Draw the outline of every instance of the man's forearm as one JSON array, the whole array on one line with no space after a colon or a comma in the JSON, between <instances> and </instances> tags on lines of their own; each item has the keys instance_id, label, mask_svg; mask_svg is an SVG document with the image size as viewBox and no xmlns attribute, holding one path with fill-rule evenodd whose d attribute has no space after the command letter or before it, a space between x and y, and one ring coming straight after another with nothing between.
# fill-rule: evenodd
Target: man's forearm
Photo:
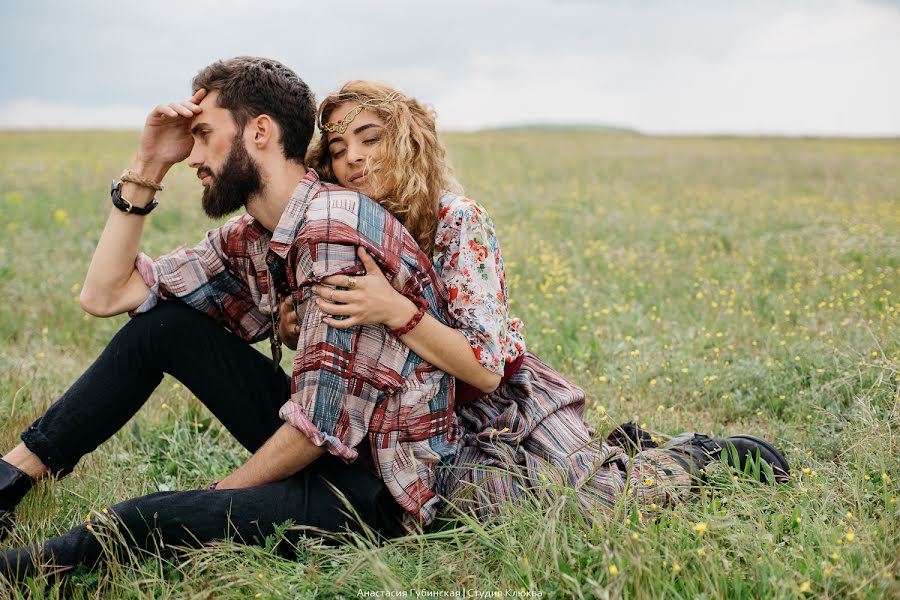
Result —
<instances>
[{"instance_id":1,"label":"man's forearm","mask_svg":"<svg viewBox=\"0 0 900 600\"><path fill-rule=\"evenodd\" d=\"M252 487L286 479L303 469L325 453L324 449L312 443L307 436L286 422L267 440L263 446L242 465L218 484L217 489L230 489Z\"/></svg>"},{"instance_id":2,"label":"man's forearm","mask_svg":"<svg viewBox=\"0 0 900 600\"><path fill-rule=\"evenodd\" d=\"M134 309L146 299L149 290L135 270L135 261L145 218L137 215L125 213L112 207L106 224L99 240L85 279L80 298L81 306L88 312L97 316L110 316ZM151 189L131 183L124 183L121 194L137 207L143 207L150 203L155 192ZM147 164L136 159L132 164L132 168L144 177L156 181L162 181L169 167Z\"/></svg>"}]
</instances>

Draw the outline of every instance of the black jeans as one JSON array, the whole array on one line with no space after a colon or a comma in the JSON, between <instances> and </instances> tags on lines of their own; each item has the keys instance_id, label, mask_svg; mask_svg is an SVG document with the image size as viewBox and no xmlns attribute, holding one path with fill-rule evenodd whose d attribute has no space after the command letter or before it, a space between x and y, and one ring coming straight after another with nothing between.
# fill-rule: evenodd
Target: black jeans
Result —
<instances>
[{"instance_id":1,"label":"black jeans","mask_svg":"<svg viewBox=\"0 0 900 600\"><path fill-rule=\"evenodd\" d=\"M128 322L117 334L92 365L71 388L22 434L23 443L59 476L71 472L79 460L119 430L138 411L167 372L179 380L197 396L248 451L255 452L283 423L277 412L290 395L290 378L267 358L207 316L177 301L167 301ZM197 545L209 541L230 538L247 543L258 543L286 521L331 532L361 529L332 486L345 496L362 521L387 538L402 534L399 520L403 512L382 481L367 466L365 459L346 466L340 459L326 454L298 474L279 482L247 489L162 492L135 498L110 507L111 521L129 546L144 549L165 545ZM38 546L9 550L0 557L0 573L24 575L31 572L36 561L72 566L81 564L94 565L102 558L106 537L97 530L113 531L102 523L84 523ZM359 447L361 460L368 454L368 447Z\"/></svg>"}]
</instances>

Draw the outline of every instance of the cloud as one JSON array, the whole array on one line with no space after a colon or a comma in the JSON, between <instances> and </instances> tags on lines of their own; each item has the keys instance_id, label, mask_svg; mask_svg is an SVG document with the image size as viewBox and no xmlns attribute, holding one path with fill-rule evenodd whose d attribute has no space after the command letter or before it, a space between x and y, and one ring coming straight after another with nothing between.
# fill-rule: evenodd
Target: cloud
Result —
<instances>
[{"instance_id":1,"label":"cloud","mask_svg":"<svg viewBox=\"0 0 900 600\"><path fill-rule=\"evenodd\" d=\"M892 74L900 71L900 13L897 2L850 0L732 3L703 0L691 3L651 0L642 3L532 0L464 0L426 3L397 0L315 5L284 0L255 2L196 0L190 6L85 0L76 4L33 0L28 3L0 3L4 51L0 55L0 128L47 116L47 122L81 126L138 127L153 104L185 97L192 74L215 59L242 54L270 55L295 68L320 96L352 78L383 79L436 106L442 128L465 129L519 122L599 122L626 125L653 132L900 134L900 80ZM109 28L105 15L115 10L117 26Z\"/></svg>"},{"instance_id":2,"label":"cloud","mask_svg":"<svg viewBox=\"0 0 900 600\"><path fill-rule=\"evenodd\" d=\"M23 99L0 106L0 128L13 129L135 129L141 126L149 111L148 107L121 105L83 105L60 103Z\"/></svg>"}]
</instances>

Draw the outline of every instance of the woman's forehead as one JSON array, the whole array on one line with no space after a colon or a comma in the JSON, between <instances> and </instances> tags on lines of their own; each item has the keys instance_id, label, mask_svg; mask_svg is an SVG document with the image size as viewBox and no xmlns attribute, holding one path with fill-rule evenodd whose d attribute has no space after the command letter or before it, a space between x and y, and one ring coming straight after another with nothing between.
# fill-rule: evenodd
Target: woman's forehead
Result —
<instances>
[{"instance_id":1,"label":"woman's forehead","mask_svg":"<svg viewBox=\"0 0 900 600\"><path fill-rule=\"evenodd\" d=\"M329 139L348 133L361 126L371 124L384 125L384 122L376 112L358 103L352 102L346 102L336 107L329 116L328 121L322 125L322 129L328 134Z\"/></svg>"}]
</instances>

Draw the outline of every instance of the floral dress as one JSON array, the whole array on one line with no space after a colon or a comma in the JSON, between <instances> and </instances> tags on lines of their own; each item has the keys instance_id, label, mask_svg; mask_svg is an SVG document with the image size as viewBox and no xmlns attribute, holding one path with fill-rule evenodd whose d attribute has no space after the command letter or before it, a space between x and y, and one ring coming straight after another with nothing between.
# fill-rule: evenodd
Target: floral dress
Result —
<instances>
[{"instance_id":1,"label":"floral dress","mask_svg":"<svg viewBox=\"0 0 900 600\"><path fill-rule=\"evenodd\" d=\"M492 220L484 208L472 200L449 192L442 194L433 263L449 292L449 312L455 327L466 336L478 361L487 369L502 375L506 366L521 357L520 365L495 391L455 408L460 421L460 447L445 490L450 505L484 517L498 512L503 505L552 488L548 483L573 488L584 511L610 511L623 494L629 493L646 505L670 504L690 488L690 477L676 460L658 449L646 450L631 458L620 448L598 440L583 419L585 401L584 392L525 349L522 321L510 316L505 269Z\"/></svg>"}]
</instances>

